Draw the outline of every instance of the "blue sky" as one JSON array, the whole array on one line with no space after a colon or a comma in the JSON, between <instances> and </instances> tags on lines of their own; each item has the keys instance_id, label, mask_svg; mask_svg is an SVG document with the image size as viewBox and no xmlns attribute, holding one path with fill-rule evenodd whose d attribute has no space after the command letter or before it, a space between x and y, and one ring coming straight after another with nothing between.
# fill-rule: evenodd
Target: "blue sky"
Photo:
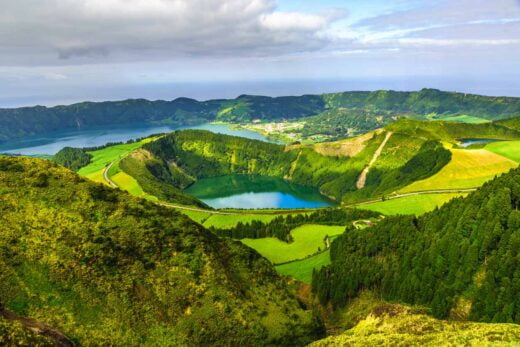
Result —
<instances>
[{"instance_id":1,"label":"blue sky","mask_svg":"<svg viewBox=\"0 0 520 347\"><path fill-rule=\"evenodd\" d=\"M86 100L109 100L136 97L171 99L181 96L200 98L231 97L244 93L272 95L313 93L357 89L386 89L411 90L428 87L493 95L520 95L520 0L514 0L354 0L348 1L320 0L4 0L0 14L0 107L39 104L51 105Z\"/></svg>"}]
</instances>

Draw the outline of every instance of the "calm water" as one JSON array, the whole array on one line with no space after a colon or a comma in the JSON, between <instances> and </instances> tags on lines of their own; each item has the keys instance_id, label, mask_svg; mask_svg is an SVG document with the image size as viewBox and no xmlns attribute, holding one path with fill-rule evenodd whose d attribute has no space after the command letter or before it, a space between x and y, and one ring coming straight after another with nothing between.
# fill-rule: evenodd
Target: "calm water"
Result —
<instances>
[{"instance_id":1,"label":"calm water","mask_svg":"<svg viewBox=\"0 0 520 347\"><path fill-rule=\"evenodd\" d=\"M125 142L131 139L135 139L158 133L170 132L179 129L200 129L214 132L260 140L268 141L264 136L256 132L245 130L234 129L230 126L225 124L201 124L203 125L184 127L135 125L131 126L120 126L106 127L86 130L64 131L50 133L43 135L35 136L0 144L0 153L7 153L29 155L52 155L56 153L64 147L79 147L77 148L100 146L110 142Z\"/></svg>"},{"instance_id":2,"label":"calm water","mask_svg":"<svg viewBox=\"0 0 520 347\"><path fill-rule=\"evenodd\" d=\"M250 209L259 208L314 208L331 206L335 203L323 196L315 189L290 183L282 179L262 176L238 175L230 175L221 177L202 179L200 180L186 190L187 193L198 198L210 206L216 208L246 208Z\"/></svg>"},{"instance_id":3,"label":"calm water","mask_svg":"<svg viewBox=\"0 0 520 347\"><path fill-rule=\"evenodd\" d=\"M472 145L477 144L485 144L499 141L501 140L489 139L462 139L458 140L461 141L460 146L465 148Z\"/></svg>"}]
</instances>

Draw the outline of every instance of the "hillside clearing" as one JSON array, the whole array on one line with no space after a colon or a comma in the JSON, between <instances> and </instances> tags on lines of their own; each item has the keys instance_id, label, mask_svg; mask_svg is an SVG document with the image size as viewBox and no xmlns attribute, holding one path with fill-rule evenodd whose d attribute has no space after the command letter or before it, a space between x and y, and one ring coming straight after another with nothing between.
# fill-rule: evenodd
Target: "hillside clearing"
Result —
<instances>
[{"instance_id":1,"label":"hillside clearing","mask_svg":"<svg viewBox=\"0 0 520 347\"><path fill-rule=\"evenodd\" d=\"M436 174L426 179L414 182L400 190L401 193L426 190L441 189L473 188L480 186L497 175L504 173L519 165L511 160L499 155L483 149L468 150L460 149L449 149L452 153L451 161Z\"/></svg>"},{"instance_id":2,"label":"hillside clearing","mask_svg":"<svg viewBox=\"0 0 520 347\"><path fill-rule=\"evenodd\" d=\"M246 239L240 240L245 244L254 249L275 264L278 264L298 259L302 259L325 249L324 239L328 235L329 237L336 236L343 233L346 227L342 226L306 225L291 230L294 241L290 243L283 242L276 238L250 239Z\"/></svg>"},{"instance_id":3,"label":"hillside clearing","mask_svg":"<svg viewBox=\"0 0 520 347\"><path fill-rule=\"evenodd\" d=\"M433 210L437 207L439 207L457 197L465 196L468 194L462 193L447 193L445 194L428 194L408 196L400 198L377 202L360 206L357 208L376 211L386 215L400 215L398 214L420 215Z\"/></svg>"},{"instance_id":4,"label":"hillside clearing","mask_svg":"<svg viewBox=\"0 0 520 347\"><path fill-rule=\"evenodd\" d=\"M520 163L520 141L504 141L502 142L496 142L487 144L484 148L485 149L492 152L517 162Z\"/></svg>"},{"instance_id":5,"label":"hillside clearing","mask_svg":"<svg viewBox=\"0 0 520 347\"><path fill-rule=\"evenodd\" d=\"M312 280L312 273L314 269L318 270L322 267L331 264L330 255L330 251L328 250L316 255L303 260L291 262L286 264L275 266L277 272L284 275L289 276L302 282L310 284Z\"/></svg>"}]
</instances>

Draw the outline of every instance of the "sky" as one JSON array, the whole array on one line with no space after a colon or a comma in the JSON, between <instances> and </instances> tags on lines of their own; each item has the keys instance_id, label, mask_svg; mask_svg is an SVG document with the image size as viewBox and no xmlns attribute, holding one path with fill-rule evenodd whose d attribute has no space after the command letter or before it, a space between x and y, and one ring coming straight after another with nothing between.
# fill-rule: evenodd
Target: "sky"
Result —
<instances>
[{"instance_id":1,"label":"sky","mask_svg":"<svg viewBox=\"0 0 520 347\"><path fill-rule=\"evenodd\" d=\"M520 96L520 0L198 0L2 0L0 15L0 107L65 104L87 100L113 100L129 98L170 99L183 96L201 99L236 97L241 94L294 95L351 90L374 90L378 89L415 90L427 87L489 95Z\"/></svg>"}]
</instances>

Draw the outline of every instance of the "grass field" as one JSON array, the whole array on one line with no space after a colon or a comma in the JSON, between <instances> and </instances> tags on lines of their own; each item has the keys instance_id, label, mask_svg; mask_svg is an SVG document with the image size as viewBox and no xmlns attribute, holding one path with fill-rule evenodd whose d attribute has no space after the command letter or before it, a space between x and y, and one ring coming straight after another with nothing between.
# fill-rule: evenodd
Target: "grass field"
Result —
<instances>
[{"instance_id":1,"label":"grass field","mask_svg":"<svg viewBox=\"0 0 520 347\"><path fill-rule=\"evenodd\" d=\"M324 239L326 235L332 237L343 233L346 227L340 226L305 225L291 230L291 234L294 238L294 242L290 243L283 242L276 238L250 239L246 239L240 240L245 244L254 249L272 262L276 264L282 263L298 259L302 259L315 253L318 252L318 248L325 249Z\"/></svg>"},{"instance_id":2,"label":"grass field","mask_svg":"<svg viewBox=\"0 0 520 347\"><path fill-rule=\"evenodd\" d=\"M396 215L400 214L415 215L420 215L433 210L437 207L441 206L455 197L468 195L463 193L450 193L446 194L427 194L410 196L360 206L357 208L376 211L386 215Z\"/></svg>"},{"instance_id":3,"label":"grass field","mask_svg":"<svg viewBox=\"0 0 520 347\"><path fill-rule=\"evenodd\" d=\"M426 190L445 189L468 188L478 187L487 181L502 173L506 172L513 168L518 166L518 163L499 155L484 149L475 149L471 150L457 149L450 149L452 153L452 160L436 174L424 180L417 181L401 189L400 192L408 192Z\"/></svg>"},{"instance_id":4,"label":"grass field","mask_svg":"<svg viewBox=\"0 0 520 347\"><path fill-rule=\"evenodd\" d=\"M485 149L492 152L500 155L517 162L520 163L520 141L505 141L501 142L496 142L487 144L484 148Z\"/></svg>"},{"instance_id":5,"label":"grass field","mask_svg":"<svg viewBox=\"0 0 520 347\"><path fill-rule=\"evenodd\" d=\"M82 168L78 171L78 175L86 177L96 182L105 183L103 176L103 170L108 164L129 153L134 150L140 148L144 144L156 139L154 138L147 138L135 143L115 145L95 151L89 152L92 156L92 159L90 164Z\"/></svg>"},{"instance_id":6,"label":"grass field","mask_svg":"<svg viewBox=\"0 0 520 347\"><path fill-rule=\"evenodd\" d=\"M472 124L476 124L489 123L490 121L486 119L472 116L464 115L461 115L457 116L453 116L435 119L438 120L456 122L467 123Z\"/></svg>"},{"instance_id":7,"label":"grass field","mask_svg":"<svg viewBox=\"0 0 520 347\"><path fill-rule=\"evenodd\" d=\"M130 193L131 195L147 199L153 201L158 201L157 197L151 195L144 192L142 188L134 178L124 172L120 171L110 177L113 182L121 189L126 191Z\"/></svg>"},{"instance_id":8,"label":"grass field","mask_svg":"<svg viewBox=\"0 0 520 347\"><path fill-rule=\"evenodd\" d=\"M247 214L247 212L236 213L238 214L229 215L213 214L203 222L204 227L212 227L225 229L234 227L240 222L245 223L249 223L255 220L263 222L268 222L279 216L275 214L267 214L263 215L259 214Z\"/></svg>"},{"instance_id":9,"label":"grass field","mask_svg":"<svg viewBox=\"0 0 520 347\"><path fill-rule=\"evenodd\" d=\"M294 278L302 282L311 284L312 279L312 275L313 269L319 270L322 267L331 264L330 255L330 251L328 250L317 255L303 260L292 262L287 264L279 265L275 267L277 271L281 274L289 276Z\"/></svg>"}]
</instances>

